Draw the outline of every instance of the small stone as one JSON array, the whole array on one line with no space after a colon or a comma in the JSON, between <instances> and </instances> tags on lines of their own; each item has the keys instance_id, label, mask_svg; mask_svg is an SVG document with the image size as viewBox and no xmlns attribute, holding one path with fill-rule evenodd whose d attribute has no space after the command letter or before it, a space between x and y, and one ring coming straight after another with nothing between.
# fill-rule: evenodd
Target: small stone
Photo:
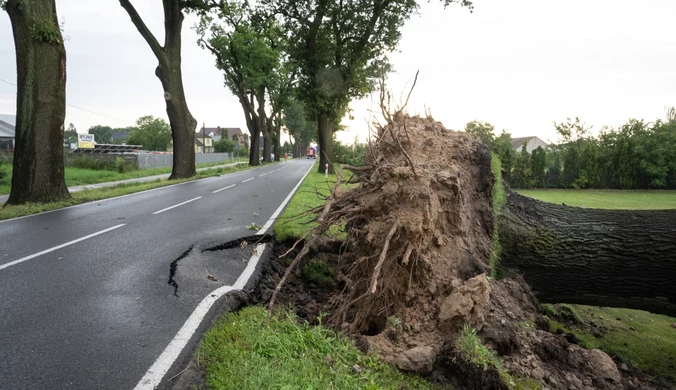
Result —
<instances>
[{"instance_id":1,"label":"small stone","mask_svg":"<svg viewBox=\"0 0 676 390\"><path fill-rule=\"evenodd\" d=\"M629 370L627 364L623 363L620 367L621 370L623 371L627 371Z\"/></svg>"},{"instance_id":2,"label":"small stone","mask_svg":"<svg viewBox=\"0 0 676 390\"><path fill-rule=\"evenodd\" d=\"M554 388L559 388L559 384L557 379L553 376L549 376L547 379L547 383Z\"/></svg>"},{"instance_id":3,"label":"small stone","mask_svg":"<svg viewBox=\"0 0 676 390\"><path fill-rule=\"evenodd\" d=\"M516 316L513 312L509 311L508 312L507 310L506 315L512 319L515 319L516 317Z\"/></svg>"},{"instance_id":4,"label":"small stone","mask_svg":"<svg viewBox=\"0 0 676 390\"><path fill-rule=\"evenodd\" d=\"M323 359L326 364L330 366L332 366L334 362L334 359L330 356L332 355L326 355Z\"/></svg>"},{"instance_id":5,"label":"small stone","mask_svg":"<svg viewBox=\"0 0 676 390\"><path fill-rule=\"evenodd\" d=\"M505 321L506 322L503 318L501 321L502 326L503 325L505 325Z\"/></svg>"},{"instance_id":6,"label":"small stone","mask_svg":"<svg viewBox=\"0 0 676 390\"><path fill-rule=\"evenodd\" d=\"M571 373L567 373L565 377L566 381L570 384L570 388L574 388L578 389L582 388L583 384L581 380L575 375Z\"/></svg>"},{"instance_id":7,"label":"small stone","mask_svg":"<svg viewBox=\"0 0 676 390\"><path fill-rule=\"evenodd\" d=\"M354 373L360 373L362 372L362 368L358 365L357 364L353 365L352 369Z\"/></svg>"},{"instance_id":8,"label":"small stone","mask_svg":"<svg viewBox=\"0 0 676 390\"><path fill-rule=\"evenodd\" d=\"M676 328L676 323L672 323L671 326L672 328Z\"/></svg>"},{"instance_id":9,"label":"small stone","mask_svg":"<svg viewBox=\"0 0 676 390\"><path fill-rule=\"evenodd\" d=\"M633 382L635 385L638 385L640 382L638 378L636 377L634 377Z\"/></svg>"},{"instance_id":10,"label":"small stone","mask_svg":"<svg viewBox=\"0 0 676 390\"><path fill-rule=\"evenodd\" d=\"M603 320L605 318L603 316L599 316L599 319Z\"/></svg>"},{"instance_id":11,"label":"small stone","mask_svg":"<svg viewBox=\"0 0 676 390\"><path fill-rule=\"evenodd\" d=\"M545 373L543 369L539 367L538 367L531 371L531 377L539 381L543 380Z\"/></svg>"},{"instance_id":12,"label":"small stone","mask_svg":"<svg viewBox=\"0 0 676 390\"><path fill-rule=\"evenodd\" d=\"M436 351L431 347L420 346L422 347L415 347L405 351L397 356L394 361L395 365L400 369L404 371L423 373L428 373L432 371L436 357Z\"/></svg>"}]
</instances>

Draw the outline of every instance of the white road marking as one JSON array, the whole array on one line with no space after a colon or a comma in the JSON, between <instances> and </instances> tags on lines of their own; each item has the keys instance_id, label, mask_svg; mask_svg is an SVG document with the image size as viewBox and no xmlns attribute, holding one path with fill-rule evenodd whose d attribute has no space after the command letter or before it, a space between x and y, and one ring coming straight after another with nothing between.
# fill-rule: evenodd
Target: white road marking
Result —
<instances>
[{"instance_id":1,"label":"white road marking","mask_svg":"<svg viewBox=\"0 0 676 390\"><path fill-rule=\"evenodd\" d=\"M0 265L0 270L4 269L9 267L32 259L40 256L63 248L94 237L108 232L119 228L125 226L125 224L120 224L110 228L88 235L48 249L42 251L29 256L24 257L2 265Z\"/></svg>"},{"instance_id":2,"label":"white road marking","mask_svg":"<svg viewBox=\"0 0 676 390\"><path fill-rule=\"evenodd\" d=\"M256 179L254 178L250 178L245 180L244 180L240 183L245 183L249 181Z\"/></svg>"},{"instance_id":3,"label":"white road marking","mask_svg":"<svg viewBox=\"0 0 676 390\"><path fill-rule=\"evenodd\" d=\"M173 206L168 207L164 209L154 212L153 215L156 215L175 208L186 204L200 199L203 197L199 196L190 200L177 204Z\"/></svg>"},{"instance_id":4,"label":"white road marking","mask_svg":"<svg viewBox=\"0 0 676 390\"><path fill-rule=\"evenodd\" d=\"M258 177L261 177L266 175L269 173L265 173L258 175Z\"/></svg>"},{"instance_id":5,"label":"white road marking","mask_svg":"<svg viewBox=\"0 0 676 390\"><path fill-rule=\"evenodd\" d=\"M219 192L233 187L237 185L236 184L232 184L232 185L222 188L212 192L213 193L217 193Z\"/></svg>"},{"instance_id":6,"label":"white road marking","mask_svg":"<svg viewBox=\"0 0 676 390\"><path fill-rule=\"evenodd\" d=\"M223 286L210 293L204 298L193 312L173 339L143 377L137 384L134 390L153 390L158 386L166 374L190 340L206 315L217 300L230 291L240 290L244 288L255 270L262 254L266 247L266 244L258 244L255 252L249 260L247 266L233 286ZM269 220L256 234L264 234L287 204L300 186L307 175L313 169L314 163L303 176L277 209Z\"/></svg>"}]
</instances>

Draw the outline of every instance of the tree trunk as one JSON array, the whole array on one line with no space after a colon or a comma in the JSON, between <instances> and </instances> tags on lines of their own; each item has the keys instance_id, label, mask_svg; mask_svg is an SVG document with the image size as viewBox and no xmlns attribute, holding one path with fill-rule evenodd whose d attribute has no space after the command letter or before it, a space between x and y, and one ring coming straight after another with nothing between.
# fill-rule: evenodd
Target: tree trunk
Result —
<instances>
[{"instance_id":1,"label":"tree trunk","mask_svg":"<svg viewBox=\"0 0 676 390\"><path fill-rule=\"evenodd\" d=\"M258 103L258 117L260 129L263 135L263 161L267 163L272 162L271 155L271 148L272 142L269 123L268 124L267 115L265 111L265 89L261 88L256 95L256 99Z\"/></svg>"},{"instance_id":2,"label":"tree trunk","mask_svg":"<svg viewBox=\"0 0 676 390\"><path fill-rule=\"evenodd\" d=\"M7 204L20 204L28 202L52 202L71 198L65 183L63 145L65 112L66 54L60 29L54 0L37 0L31 1L7 0L6 7L13 29L17 66L17 104L15 150L11 191Z\"/></svg>"},{"instance_id":3,"label":"tree trunk","mask_svg":"<svg viewBox=\"0 0 676 390\"><path fill-rule=\"evenodd\" d=\"M676 210L652 210L646 211L585 209L545 203L510 192L506 204L498 218L499 239L502 249L499 269L522 273L538 298L542 302L570 303L639 309L676 317Z\"/></svg>"},{"instance_id":4,"label":"tree trunk","mask_svg":"<svg viewBox=\"0 0 676 390\"><path fill-rule=\"evenodd\" d=\"M318 149L320 163L318 168L318 172L323 173L325 172L325 165L329 163L329 173L334 173L333 160L333 134L328 115L323 113L318 116L318 137L319 151Z\"/></svg>"},{"instance_id":5,"label":"tree trunk","mask_svg":"<svg viewBox=\"0 0 676 390\"><path fill-rule=\"evenodd\" d=\"M139 32L149 45L159 63L155 73L162 83L169 121L172 130L173 148L173 164L172 173L169 179L178 179L191 177L196 174L194 141L197 122L191 114L188 108L183 87L181 65L181 34L184 17L182 10L183 4L178 0L163 0L165 41L162 47L145 24L129 0L120 0L120 4L127 12Z\"/></svg>"}]
</instances>

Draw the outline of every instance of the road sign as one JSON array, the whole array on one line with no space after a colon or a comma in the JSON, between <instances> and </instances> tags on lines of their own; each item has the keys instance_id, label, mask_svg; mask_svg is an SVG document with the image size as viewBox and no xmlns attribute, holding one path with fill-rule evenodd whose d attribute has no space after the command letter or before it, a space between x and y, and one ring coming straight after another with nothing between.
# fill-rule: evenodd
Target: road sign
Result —
<instances>
[{"instance_id":1,"label":"road sign","mask_svg":"<svg viewBox=\"0 0 676 390\"><path fill-rule=\"evenodd\" d=\"M95 147L95 138L94 134L78 134L78 143L77 145L78 149L94 149Z\"/></svg>"}]
</instances>

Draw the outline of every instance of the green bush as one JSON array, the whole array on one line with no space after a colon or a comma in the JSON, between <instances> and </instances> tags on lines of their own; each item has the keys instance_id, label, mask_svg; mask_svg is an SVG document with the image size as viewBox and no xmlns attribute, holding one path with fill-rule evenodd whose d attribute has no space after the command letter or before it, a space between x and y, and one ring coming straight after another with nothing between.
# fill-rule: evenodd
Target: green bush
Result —
<instances>
[{"instance_id":1,"label":"green bush","mask_svg":"<svg viewBox=\"0 0 676 390\"><path fill-rule=\"evenodd\" d=\"M3 180L6 176L7 178L7 173L4 166L4 162L1 158L0 161L0 180Z\"/></svg>"},{"instance_id":2,"label":"green bush","mask_svg":"<svg viewBox=\"0 0 676 390\"><path fill-rule=\"evenodd\" d=\"M79 157L70 161L66 164L70 167L85 169L94 170L105 170L116 171L118 166L113 162L84 157Z\"/></svg>"},{"instance_id":3,"label":"green bush","mask_svg":"<svg viewBox=\"0 0 676 390\"><path fill-rule=\"evenodd\" d=\"M334 157L335 163L341 164L345 164L355 166L362 166L366 153L366 145L357 143L355 139L354 145L345 145L334 139L333 143Z\"/></svg>"},{"instance_id":4,"label":"green bush","mask_svg":"<svg viewBox=\"0 0 676 390\"><path fill-rule=\"evenodd\" d=\"M133 171L138 169L135 163L131 161L127 161L121 157L117 157L115 163L116 169L119 173L123 173Z\"/></svg>"},{"instance_id":5,"label":"green bush","mask_svg":"<svg viewBox=\"0 0 676 390\"><path fill-rule=\"evenodd\" d=\"M331 268L325 263L321 261L317 260L311 260L308 264L303 267L302 272L303 277L309 281L313 282L320 286L330 286L334 284L335 271Z\"/></svg>"}]
</instances>

